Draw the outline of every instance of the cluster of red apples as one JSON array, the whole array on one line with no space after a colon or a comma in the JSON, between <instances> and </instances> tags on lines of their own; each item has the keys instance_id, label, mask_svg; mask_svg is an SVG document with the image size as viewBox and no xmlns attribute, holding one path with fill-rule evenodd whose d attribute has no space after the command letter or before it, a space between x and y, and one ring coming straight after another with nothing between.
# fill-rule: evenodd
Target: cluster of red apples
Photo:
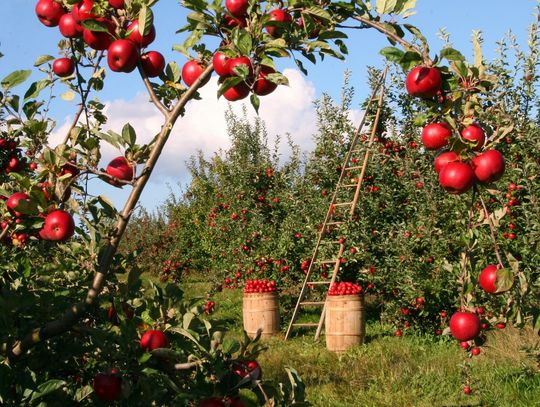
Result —
<instances>
[{"instance_id":1,"label":"cluster of red apples","mask_svg":"<svg viewBox=\"0 0 540 407\"><path fill-rule=\"evenodd\" d=\"M450 150L444 151L437 156L434 163L435 169L439 176L439 184L451 194L462 194L471 189L476 182L487 184L497 181L503 176L505 169L505 163L503 155L497 150L493 149L483 150L485 142L485 132L479 124L474 123L463 127L460 131L460 139L461 143L469 146L474 155L470 160L461 152ZM430 98L441 95L443 81L440 71L434 67L418 66L411 70L406 79L406 87L409 95L425 98ZM426 150L439 150L451 145L454 132L450 125L444 121L438 121L427 125L422 129L422 142Z\"/></svg>"},{"instance_id":2,"label":"cluster of red apples","mask_svg":"<svg viewBox=\"0 0 540 407\"><path fill-rule=\"evenodd\" d=\"M273 280L258 279L254 280L247 279L245 285L243 292L246 293L260 293L277 292L277 287L276 282Z\"/></svg>"},{"instance_id":3,"label":"cluster of red apples","mask_svg":"<svg viewBox=\"0 0 540 407\"><path fill-rule=\"evenodd\" d=\"M38 18L47 27L58 27L62 35L67 38L81 38L88 47L97 50L107 50L107 61L111 70L117 72L132 72L140 62L143 69L148 77L157 77L162 73L165 63L163 55L157 51L140 52L154 41L156 34L154 26L149 27L146 33L141 33L139 21L126 21L118 15L118 11L125 8L124 0L108 0L109 8L104 15L94 15L94 0L82 0L74 4L70 10L65 9L63 5L53 0L38 0L35 10ZM60 77L69 77L75 72L75 64L73 59L65 57L53 61L53 72ZM85 20L95 22L94 31L84 24Z\"/></svg>"},{"instance_id":4,"label":"cluster of red apples","mask_svg":"<svg viewBox=\"0 0 540 407\"><path fill-rule=\"evenodd\" d=\"M363 291L363 287L357 284L350 282L338 282L332 284L327 295L332 296L355 295L360 295Z\"/></svg>"}]
</instances>

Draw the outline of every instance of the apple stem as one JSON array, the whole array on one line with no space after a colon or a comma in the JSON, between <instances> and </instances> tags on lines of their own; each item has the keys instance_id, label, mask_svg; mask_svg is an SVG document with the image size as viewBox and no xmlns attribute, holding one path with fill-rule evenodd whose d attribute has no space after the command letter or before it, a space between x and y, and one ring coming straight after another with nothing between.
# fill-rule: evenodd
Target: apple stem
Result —
<instances>
[{"instance_id":1,"label":"apple stem","mask_svg":"<svg viewBox=\"0 0 540 407\"><path fill-rule=\"evenodd\" d=\"M501 268L504 268L504 266L500 253L497 242L496 243L495 229L491 219L490 214L483 198L481 194L479 193L479 197L484 213L485 216L488 222L488 224L490 231L491 238L493 245L496 257Z\"/></svg>"}]
</instances>

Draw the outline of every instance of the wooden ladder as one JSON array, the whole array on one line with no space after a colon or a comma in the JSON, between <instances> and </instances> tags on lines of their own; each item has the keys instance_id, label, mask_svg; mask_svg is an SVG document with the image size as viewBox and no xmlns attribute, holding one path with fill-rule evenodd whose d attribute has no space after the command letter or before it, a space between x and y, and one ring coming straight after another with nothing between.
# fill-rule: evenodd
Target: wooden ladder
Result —
<instances>
[{"instance_id":1,"label":"wooden ladder","mask_svg":"<svg viewBox=\"0 0 540 407\"><path fill-rule=\"evenodd\" d=\"M286 341L290 336L294 327L317 327L315 337L316 341L320 336L326 313L326 301L305 301L308 288L318 285L326 285L326 297L331 286L337 279L343 253L345 249L345 241L327 238L329 228L335 229L353 218L360 194L370 155L370 150L374 141L380 118L385 90L385 81L388 68L386 68L379 78L367 103L365 113L351 141L349 150L345 157L339 178L323 223L320 229L317 240L294 311L285 336ZM296 323L301 307L322 307L319 323ZM334 266L330 280L318 281L312 278L315 267L321 265ZM333 245L338 247L336 254L329 259L318 260L322 245ZM374 119L369 123L370 135L367 141L367 148L360 148L358 141L366 123L369 118ZM348 209L345 220L333 220L338 208ZM352 200L346 199L343 203L339 197L345 190L350 192L354 187L354 195ZM348 183L350 171L360 171L355 183ZM375 114L372 113L374 103L378 103ZM358 154L363 155L360 160L354 159Z\"/></svg>"}]
</instances>

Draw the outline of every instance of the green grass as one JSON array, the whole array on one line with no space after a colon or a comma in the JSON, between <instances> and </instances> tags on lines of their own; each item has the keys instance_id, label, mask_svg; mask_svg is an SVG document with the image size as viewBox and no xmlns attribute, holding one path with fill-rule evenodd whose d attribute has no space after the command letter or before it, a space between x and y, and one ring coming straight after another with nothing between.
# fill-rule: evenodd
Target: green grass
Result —
<instances>
[{"instance_id":1,"label":"green grass","mask_svg":"<svg viewBox=\"0 0 540 407\"><path fill-rule=\"evenodd\" d=\"M287 381L286 374L283 368L287 366L294 367L299 373L306 386L307 398L314 406L329 407L362 406L416 406L462 406L531 407L540 406L540 374L535 360L522 352L526 347L540 349L540 339L530 330L520 331L510 328L500 331L490 332L480 355L471 359L459 347L455 341L447 337L421 336L407 333L401 338L394 337L390 328L372 320L367 327L366 343L339 355L326 350L323 337L319 343L315 341L313 331L284 342L283 335L267 340L268 349L260 358L265 378L274 380ZM214 318L228 320L229 335L240 336L242 329L242 295L240 290L226 290L213 296L217 304ZM210 286L203 281L192 278L183 286L188 296L202 295ZM474 393L468 396L463 394L464 372L462 366L466 361L470 367L470 384ZM284 332L289 317L285 317L282 326ZM290 314L290 309L283 312Z\"/></svg>"}]
</instances>

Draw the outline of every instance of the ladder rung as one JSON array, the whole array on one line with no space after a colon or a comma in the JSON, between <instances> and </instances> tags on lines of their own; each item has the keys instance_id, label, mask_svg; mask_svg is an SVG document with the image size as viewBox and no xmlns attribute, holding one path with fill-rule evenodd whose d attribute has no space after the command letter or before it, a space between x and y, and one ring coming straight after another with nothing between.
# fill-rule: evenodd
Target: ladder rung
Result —
<instances>
[{"instance_id":1,"label":"ladder rung","mask_svg":"<svg viewBox=\"0 0 540 407\"><path fill-rule=\"evenodd\" d=\"M304 327L314 327L318 326L318 323L294 323L293 326Z\"/></svg>"},{"instance_id":2,"label":"ladder rung","mask_svg":"<svg viewBox=\"0 0 540 407\"><path fill-rule=\"evenodd\" d=\"M332 260L321 260L317 262L320 264L333 264L339 261L339 259L334 259Z\"/></svg>"},{"instance_id":3,"label":"ladder rung","mask_svg":"<svg viewBox=\"0 0 540 407\"><path fill-rule=\"evenodd\" d=\"M320 243L321 245L325 244L323 245L332 244L341 244L340 241L336 240L332 241L321 241Z\"/></svg>"},{"instance_id":4,"label":"ladder rung","mask_svg":"<svg viewBox=\"0 0 540 407\"><path fill-rule=\"evenodd\" d=\"M351 170L360 169L363 167L361 166L354 166L350 167L346 167L345 170L347 171Z\"/></svg>"},{"instance_id":5,"label":"ladder rung","mask_svg":"<svg viewBox=\"0 0 540 407\"><path fill-rule=\"evenodd\" d=\"M320 306L325 304L325 302L323 301L304 301L306 302L301 302L300 305L309 306Z\"/></svg>"},{"instance_id":6,"label":"ladder rung","mask_svg":"<svg viewBox=\"0 0 540 407\"><path fill-rule=\"evenodd\" d=\"M315 285L330 284L330 281L313 281L306 284L307 285Z\"/></svg>"},{"instance_id":7,"label":"ladder rung","mask_svg":"<svg viewBox=\"0 0 540 407\"><path fill-rule=\"evenodd\" d=\"M333 221L335 222L330 222L326 223L326 226L340 225L346 222L340 221Z\"/></svg>"},{"instance_id":8,"label":"ladder rung","mask_svg":"<svg viewBox=\"0 0 540 407\"><path fill-rule=\"evenodd\" d=\"M333 205L335 206L345 206L352 205L353 202L347 202L345 203L337 203Z\"/></svg>"},{"instance_id":9,"label":"ladder rung","mask_svg":"<svg viewBox=\"0 0 540 407\"><path fill-rule=\"evenodd\" d=\"M337 186L340 188L350 188L355 187L359 184L341 184Z\"/></svg>"}]
</instances>

